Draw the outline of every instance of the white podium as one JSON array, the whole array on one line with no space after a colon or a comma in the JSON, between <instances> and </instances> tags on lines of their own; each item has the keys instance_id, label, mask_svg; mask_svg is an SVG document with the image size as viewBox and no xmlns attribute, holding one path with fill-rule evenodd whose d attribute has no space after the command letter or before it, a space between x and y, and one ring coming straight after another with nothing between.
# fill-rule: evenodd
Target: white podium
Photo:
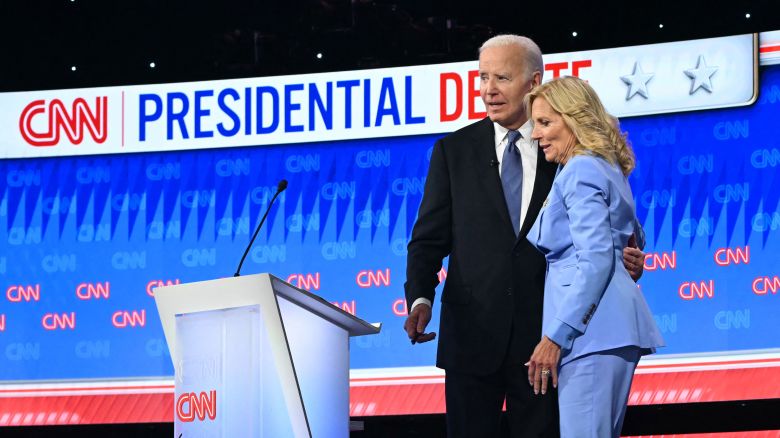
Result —
<instances>
[{"instance_id":1,"label":"white podium","mask_svg":"<svg viewBox=\"0 0 780 438\"><path fill-rule=\"evenodd\" d=\"M155 288L155 299L175 370L175 437L347 437L349 433L349 337L379 333L380 329L336 307L313 294L295 287L269 274L259 274Z\"/></svg>"}]
</instances>

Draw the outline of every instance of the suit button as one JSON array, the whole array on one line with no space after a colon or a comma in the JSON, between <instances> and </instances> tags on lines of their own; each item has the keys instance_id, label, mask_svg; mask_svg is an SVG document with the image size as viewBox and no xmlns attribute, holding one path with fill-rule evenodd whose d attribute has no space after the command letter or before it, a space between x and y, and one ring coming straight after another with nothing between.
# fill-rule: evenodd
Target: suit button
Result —
<instances>
[{"instance_id":1,"label":"suit button","mask_svg":"<svg viewBox=\"0 0 780 438\"><path fill-rule=\"evenodd\" d=\"M511 296L513 291L511 287L509 288L507 288L506 292L508 296Z\"/></svg>"}]
</instances>

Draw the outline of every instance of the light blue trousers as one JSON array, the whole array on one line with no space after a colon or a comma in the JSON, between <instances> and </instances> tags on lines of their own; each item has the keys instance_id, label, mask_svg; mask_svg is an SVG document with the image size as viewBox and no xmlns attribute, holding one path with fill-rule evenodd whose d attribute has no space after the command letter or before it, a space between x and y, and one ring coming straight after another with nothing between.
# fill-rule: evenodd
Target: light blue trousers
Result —
<instances>
[{"instance_id":1,"label":"light blue trousers","mask_svg":"<svg viewBox=\"0 0 780 438\"><path fill-rule=\"evenodd\" d=\"M561 438L594 438L619 437L621 431L633 375L640 357L640 348L631 346L586 355L567 363L560 368L558 390L559 398Z\"/></svg>"}]
</instances>

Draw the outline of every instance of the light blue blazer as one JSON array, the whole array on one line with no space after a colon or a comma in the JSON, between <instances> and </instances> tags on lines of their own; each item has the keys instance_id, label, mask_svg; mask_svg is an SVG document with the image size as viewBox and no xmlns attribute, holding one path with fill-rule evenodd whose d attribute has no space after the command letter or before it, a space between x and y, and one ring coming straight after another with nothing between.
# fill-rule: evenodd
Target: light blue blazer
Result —
<instances>
[{"instance_id":1,"label":"light blue blazer","mask_svg":"<svg viewBox=\"0 0 780 438\"><path fill-rule=\"evenodd\" d=\"M623 262L623 250L632 234L636 235L639 247L644 248L644 233L636 217L631 189L626 178L618 167L601 158L589 155L579 155L570 159L565 166L559 168L549 195L527 237L534 246L545 255L548 263L544 294L543 334L561 346L561 365L586 354L628 346L638 346L646 354L665 344L641 291L625 269Z\"/></svg>"}]
</instances>

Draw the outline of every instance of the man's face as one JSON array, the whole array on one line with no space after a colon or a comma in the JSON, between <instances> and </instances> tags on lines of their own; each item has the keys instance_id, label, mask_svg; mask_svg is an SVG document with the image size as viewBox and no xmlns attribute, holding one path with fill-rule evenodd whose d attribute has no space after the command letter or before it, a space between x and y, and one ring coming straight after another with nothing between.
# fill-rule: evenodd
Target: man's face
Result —
<instances>
[{"instance_id":1,"label":"man's face","mask_svg":"<svg viewBox=\"0 0 780 438\"><path fill-rule=\"evenodd\" d=\"M523 104L524 97L540 80L540 73L536 71L531 78L526 75L522 59L523 49L513 45L487 48L482 51L479 58L480 88L480 93L490 119L504 127L511 130L517 129L525 123L527 118Z\"/></svg>"}]
</instances>

